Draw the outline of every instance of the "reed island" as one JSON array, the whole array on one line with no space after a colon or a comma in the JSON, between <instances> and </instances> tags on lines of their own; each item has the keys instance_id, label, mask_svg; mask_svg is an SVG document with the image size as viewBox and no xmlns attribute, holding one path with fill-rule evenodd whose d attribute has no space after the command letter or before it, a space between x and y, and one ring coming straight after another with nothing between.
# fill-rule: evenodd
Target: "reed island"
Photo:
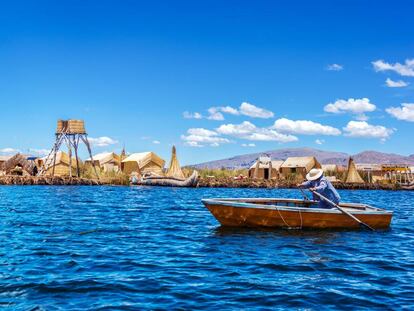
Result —
<instances>
[{"instance_id":1,"label":"reed island","mask_svg":"<svg viewBox=\"0 0 414 311\"><path fill-rule=\"evenodd\" d=\"M5 156L0 156L0 185L126 185L134 184L150 186L215 187L232 188L294 188L312 168L321 168L329 180L339 189L372 189L395 190L414 190L414 168L408 164L394 163L379 163L369 164L357 163L350 157L346 166L322 163L314 156L289 157L284 159L272 159L269 155L263 154L243 168L234 168L224 167L212 169L201 165L181 167L175 147L173 146L170 160L166 169L166 161L152 151L133 153L127 153L124 147L120 154L109 152L94 154L86 130L84 120L58 120L55 135L55 139L48 154L42 157L21 153ZM83 160L79 156L79 145L85 145L89 157Z\"/></svg>"}]
</instances>

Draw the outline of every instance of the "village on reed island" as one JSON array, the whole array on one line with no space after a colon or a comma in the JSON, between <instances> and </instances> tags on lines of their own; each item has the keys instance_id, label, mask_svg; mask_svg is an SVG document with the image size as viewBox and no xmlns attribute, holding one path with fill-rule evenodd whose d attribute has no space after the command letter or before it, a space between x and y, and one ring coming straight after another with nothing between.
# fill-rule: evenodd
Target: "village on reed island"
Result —
<instances>
[{"instance_id":1,"label":"village on reed island","mask_svg":"<svg viewBox=\"0 0 414 311\"><path fill-rule=\"evenodd\" d=\"M94 154L88 139L84 120L58 120L54 141L50 150L46 156L40 157L20 153L0 156L0 184L7 185L118 185L129 185L203 187L238 187L291 188L304 179L306 174L313 168L323 169L325 175L337 188L348 189L365 189L414 190L414 167L403 163L355 163L350 156L347 165L323 164L314 156L296 156L283 159L273 159L267 154L260 155L244 169L234 169L224 167L212 169L198 165L196 169L190 166L181 168L175 146L172 147L171 157L168 163L153 151L149 151L134 153L127 153L124 147L121 153L109 152ZM81 159L78 154L78 148L82 144L86 147L89 157L85 159Z\"/></svg>"}]
</instances>

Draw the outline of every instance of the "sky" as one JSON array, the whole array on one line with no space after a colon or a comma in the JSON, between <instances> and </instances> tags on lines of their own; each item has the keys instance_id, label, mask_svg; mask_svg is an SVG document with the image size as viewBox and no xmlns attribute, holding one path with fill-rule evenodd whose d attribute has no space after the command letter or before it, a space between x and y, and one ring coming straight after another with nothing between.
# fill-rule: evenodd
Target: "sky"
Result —
<instances>
[{"instance_id":1,"label":"sky","mask_svg":"<svg viewBox=\"0 0 414 311\"><path fill-rule=\"evenodd\" d=\"M354 154L366 150L397 153L407 155L414 154L412 135L414 127L414 26L412 22L413 1L126 1L15 1L1 2L0 19L0 98L1 116L0 155L18 151L41 155L52 147L57 119L84 119L95 153L121 150L123 146L130 152L154 151L168 160L172 144L176 145L181 164L191 164L249 153L285 148L308 147ZM80 154L87 155L84 147Z\"/></svg>"}]
</instances>

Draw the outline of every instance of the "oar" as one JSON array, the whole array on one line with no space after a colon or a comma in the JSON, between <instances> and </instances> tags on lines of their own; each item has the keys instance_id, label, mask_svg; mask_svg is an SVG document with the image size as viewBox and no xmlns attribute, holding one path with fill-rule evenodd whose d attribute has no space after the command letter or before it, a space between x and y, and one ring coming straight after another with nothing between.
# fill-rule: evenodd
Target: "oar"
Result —
<instances>
[{"instance_id":1,"label":"oar","mask_svg":"<svg viewBox=\"0 0 414 311\"><path fill-rule=\"evenodd\" d=\"M303 190L303 189L299 187L299 189L301 192L305 200L307 201L311 200L309 198Z\"/></svg>"},{"instance_id":2,"label":"oar","mask_svg":"<svg viewBox=\"0 0 414 311\"><path fill-rule=\"evenodd\" d=\"M310 190L311 192L319 197L334 207L335 207L339 210L344 214L348 216L358 223L361 226L372 231L376 231L374 229L367 224L363 222L353 215L345 210L337 204L336 204L324 196L315 191Z\"/></svg>"}]
</instances>

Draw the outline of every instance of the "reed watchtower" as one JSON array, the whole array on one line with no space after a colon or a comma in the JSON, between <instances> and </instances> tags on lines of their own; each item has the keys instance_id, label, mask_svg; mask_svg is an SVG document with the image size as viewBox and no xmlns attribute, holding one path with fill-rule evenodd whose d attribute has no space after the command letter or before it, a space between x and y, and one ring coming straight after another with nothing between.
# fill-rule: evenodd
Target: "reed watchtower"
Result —
<instances>
[{"instance_id":1,"label":"reed watchtower","mask_svg":"<svg viewBox=\"0 0 414 311\"><path fill-rule=\"evenodd\" d=\"M43 165L40 170L38 175L43 175L52 166L52 176L54 176L55 170L56 160L56 156L62 144L66 143L68 149L69 161L69 176L72 177L72 149L74 150L76 162L76 168L77 176L80 177L80 169L79 164L78 149L80 141L81 141L86 145L93 167L95 174L99 180L99 177L93 159L91 148L88 140L84 122L83 120L58 120L57 125L57 129L55 134L56 138L55 142L50 152L46 158Z\"/></svg>"}]
</instances>

